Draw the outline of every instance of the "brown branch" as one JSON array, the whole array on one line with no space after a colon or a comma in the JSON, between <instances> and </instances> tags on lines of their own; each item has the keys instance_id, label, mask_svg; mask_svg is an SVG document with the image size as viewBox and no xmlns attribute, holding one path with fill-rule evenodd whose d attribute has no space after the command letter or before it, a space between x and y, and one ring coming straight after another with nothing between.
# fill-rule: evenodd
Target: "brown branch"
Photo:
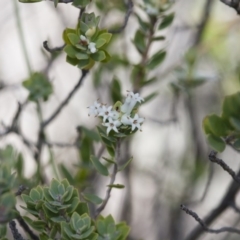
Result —
<instances>
[{"instance_id":1,"label":"brown branch","mask_svg":"<svg viewBox=\"0 0 240 240\"><path fill-rule=\"evenodd\" d=\"M116 34L120 33L124 30L127 25L129 18L133 10L133 7L134 5L132 0L128 0L127 7L127 11L125 15L124 21L122 25L122 26L115 30L114 29L110 30L109 29L109 33Z\"/></svg>"},{"instance_id":2,"label":"brown branch","mask_svg":"<svg viewBox=\"0 0 240 240\"><path fill-rule=\"evenodd\" d=\"M224 227L217 229L208 228L207 226L204 222L197 214L197 213L187 208L186 206L182 205L180 206L182 210L186 212L187 214L191 216L200 224L204 231L208 232L209 233L217 234L225 232L228 232L240 234L240 229L238 229L230 227Z\"/></svg>"},{"instance_id":3,"label":"brown branch","mask_svg":"<svg viewBox=\"0 0 240 240\"><path fill-rule=\"evenodd\" d=\"M211 151L209 155L209 160L212 162L216 163L222 167L225 171L229 173L229 175L231 175L234 180L239 184L240 184L240 177L238 177L232 169L222 160L218 158L217 157L217 152L213 151Z\"/></svg>"},{"instance_id":4,"label":"brown branch","mask_svg":"<svg viewBox=\"0 0 240 240\"><path fill-rule=\"evenodd\" d=\"M51 48L48 46L48 42L46 41L44 41L43 44L44 49L50 53L53 53L58 52L63 50L63 49L66 45L67 44L63 44L63 45L59 47Z\"/></svg>"},{"instance_id":5,"label":"brown branch","mask_svg":"<svg viewBox=\"0 0 240 240\"><path fill-rule=\"evenodd\" d=\"M77 91L81 85L84 79L88 73L88 70L82 70L82 76L80 78L78 82L72 90L68 95L58 107L52 114L49 118L42 123L42 128L44 128L56 118L63 108L67 105L69 101L74 95Z\"/></svg>"},{"instance_id":6,"label":"brown branch","mask_svg":"<svg viewBox=\"0 0 240 240\"><path fill-rule=\"evenodd\" d=\"M24 239L18 231L17 227L16 229L16 225L15 220L14 222L13 220L9 222L9 226L14 240L24 240Z\"/></svg>"},{"instance_id":7,"label":"brown branch","mask_svg":"<svg viewBox=\"0 0 240 240\"><path fill-rule=\"evenodd\" d=\"M117 139L117 140L115 152L116 156L115 158L115 162L116 162L113 167L113 170L109 184L110 185L114 184L118 170L118 166L117 163L119 162L120 158L120 138ZM109 186L106 192L106 195L101 205L96 209L95 218L97 218L99 214L103 211L107 204L109 200L111 195L112 188L113 187Z\"/></svg>"},{"instance_id":8,"label":"brown branch","mask_svg":"<svg viewBox=\"0 0 240 240\"><path fill-rule=\"evenodd\" d=\"M204 219L203 221L207 227L209 225L223 213L230 205L235 199L236 196L239 190L240 186L237 182L233 180L231 183L222 199L216 208L211 211ZM197 226L192 230L185 240L195 240L204 232L202 227L201 226ZM240 177L240 168L236 176Z\"/></svg>"},{"instance_id":9,"label":"brown branch","mask_svg":"<svg viewBox=\"0 0 240 240\"><path fill-rule=\"evenodd\" d=\"M33 240L39 240L39 237L36 235L34 233L29 227L21 216L17 218L17 220L19 224L24 230L31 238Z\"/></svg>"},{"instance_id":10,"label":"brown branch","mask_svg":"<svg viewBox=\"0 0 240 240\"><path fill-rule=\"evenodd\" d=\"M20 196L24 191L28 189L28 188L23 185L20 185L18 189L15 193L15 196Z\"/></svg>"}]
</instances>

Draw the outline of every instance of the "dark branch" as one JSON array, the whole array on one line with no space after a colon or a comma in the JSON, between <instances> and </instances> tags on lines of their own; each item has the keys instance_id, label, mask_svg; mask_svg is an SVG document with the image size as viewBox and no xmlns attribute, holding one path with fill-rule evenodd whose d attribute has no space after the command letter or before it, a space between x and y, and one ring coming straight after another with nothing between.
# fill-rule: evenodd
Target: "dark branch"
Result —
<instances>
[{"instance_id":1,"label":"dark branch","mask_svg":"<svg viewBox=\"0 0 240 240\"><path fill-rule=\"evenodd\" d=\"M69 101L77 91L81 85L88 72L88 70L82 70L82 75L78 82L69 94L65 99L58 107L50 117L42 123L42 128L44 128L56 118L63 108L67 105Z\"/></svg>"},{"instance_id":2,"label":"dark branch","mask_svg":"<svg viewBox=\"0 0 240 240\"><path fill-rule=\"evenodd\" d=\"M113 29L108 31L111 32L109 33L116 34L121 33L123 31L127 25L129 18L133 10L133 2L132 0L128 0L127 7L127 11L125 15L124 21L122 25L122 26L115 30Z\"/></svg>"},{"instance_id":3,"label":"dark branch","mask_svg":"<svg viewBox=\"0 0 240 240\"><path fill-rule=\"evenodd\" d=\"M229 227L223 227L218 229L214 229L208 228L202 219L193 211L187 208L186 206L182 205L180 206L182 210L186 212L187 214L191 216L200 224L204 231L209 232L207 233L220 234L218 233L228 232L240 234L240 230L235 228Z\"/></svg>"},{"instance_id":4,"label":"dark branch","mask_svg":"<svg viewBox=\"0 0 240 240\"><path fill-rule=\"evenodd\" d=\"M240 186L236 181L232 180L232 181L226 192L221 201L216 208L211 211L203 220L206 226L210 225L216 219L230 206L231 206L231 203L234 202L236 196L239 190ZM185 240L195 240L204 232L202 227L201 226L197 226L192 230ZM240 171L239 169L237 176L240 177Z\"/></svg>"},{"instance_id":5,"label":"dark branch","mask_svg":"<svg viewBox=\"0 0 240 240\"><path fill-rule=\"evenodd\" d=\"M115 162L116 162L113 167L113 170L109 184L110 185L114 184L118 170L118 166L117 163L119 162L120 158L120 140L118 137L117 141L115 153L116 153ZM107 204L109 200L111 195L112 188L113 187L109 186L106 192L106 195L101 205L96 209L95 218L97 218L99 214L103 211Z\"/></svg>"},{"instance_id":6,"label":"dark branch","mask_svg":"<svg viewBox=\"0 0 240 240\"><path fill-rule=\"evenodd\" d=\"M219 0L228 6L235 9L238 15L239 13L240 15L240 1L238 0Z\"/></svg>"},{"instance_id":7,"label":"dark branch","mask_svg":"<svg viewBox=\"0 0 240 240\"><path fill-rule=\"evenodd\" d=\"M48 46L48 42L46 41L44 41L43 44L44 49L49 52L52 53L58 52L63 50L63 49L66 45L65 43L64 45L59 47L51 48Z\"/></svg>"},{"instance_id":8,"label":"dark branch","mask_svg":"<svg viewBox=\"0 0 240 240\"><path fill-rule=\"evenodd\" d=\"M216 154L217 156L217 152L213 151L211 151L209 155L209 160L212 162L216 163L221 166L224 170L228 172L236 182L240 184L240 177L238 177L232 169L222 160L218 158L217 158Z\"/></svg>"},{"instance_id":9,"label":"dark branch","mask_svg":"<svg viewBox=\"0 0 240 240\"><path fill-rule=\"evenodd\" d=\"M13 234L13 239L16 240L24 240L24 239L18 231L17 227L16 229L16 225L15 220L14 222L13 220L9 222L9 226L11 230L12 236Z\"/></svg>"},{"instance_id":10,"label":"dark branch","mask_svg":"<svg viewBox=\"0 0 240 240\"><path fill-rule=\"evenodd\" d=\"M17 218L17 220L20 225L24 230L31 238L33 240L39 240L38 236L33 233L33 232L26 223L21 216Z\"/></svg>"},{"instance_id":11,"label":"dark branch","mask_svg":"<svg viewBox=\"0 0 240 240\"><path fill-rule=\"evenodd\" d=\"M20 185L17 191L16 193L15 191L15 196L19 196L28 188L23 185Z\"/></svg>"}]
</instances>

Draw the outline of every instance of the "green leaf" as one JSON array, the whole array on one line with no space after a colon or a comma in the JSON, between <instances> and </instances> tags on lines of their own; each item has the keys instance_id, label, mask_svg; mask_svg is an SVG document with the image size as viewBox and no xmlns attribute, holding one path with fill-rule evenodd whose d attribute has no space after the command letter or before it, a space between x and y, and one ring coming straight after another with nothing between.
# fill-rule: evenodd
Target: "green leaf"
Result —
<instances>
[{"instance_id":1,"label":"green leaf","mask_svg":"<svg viewBox=\"0 0 240 240\"><path fill-rule=\"evenodd\" d=\"M125 188L125 186L121 184L108 184L110 185L106 185L111 188L116 188L120 189Z\"/></svg>"},{"instance_id":2,"label":"green leaf","mask_svg":"<svg viewBox=\"0 0 240 240\"><path fill-rule=\"evenodd\" d=\"M59 165L61 173L63 176L63 177L67 178L67 179L72 186L74 183L74 179L72 175L73 174L69 172L67 168L66 168L64 164L61 164Z\"/></svg>"},{"instance_id":3,"label":"green leaf","mask_svg":"<svg viewBox=\"0 0 240 240\"><path fill-rule=\"evenodd\" d=\"M109 43L110 39L111 41L112 35L111 33L103 33L101 34L100 34L98 38L103 39L107 42L105 43Z\"/></svg>"},{"instance_id":4,"label":"green leaf","mask_svg":"<svg viewBox=\"0 0 240 240\"><path fill-rule=\"evenodd\" d=\"M66 58L66 62L67 62L72 65L75 66L78 64L79 60L75 58L72 58L67 55Z\"/></svg>"},{"instance_id":5,"label":"green leaf","mask_svg":"<svg viewBox=\"0 0 240 240\"><path fill-rule=\"evenodd\" d=\"M5 237L7 232L7 228L5 224L1 224L0 227L0 239L4 238Z\"/></svg>"},{"instance_id":6,"label":"green leaf","mask_svg":"<svg viewBox=\"0 0 240 240\"><path fill-rule=\"evenodd\" d=\"M143 54L146 48L145 37L144 33L140 30L137 30L134 37L133 42L135 46L141 55L142 54Z\"/></svg>"},{"instance_id":7,"label":"green leaf","mask_svg":"<svg viewBox=\"0 0 240 240\"><path fill-rule=\"evenodd\" d=\"M99 142L100 140L100 138L97 132L93 130L91 130L87 128L83 127L85 126L80 126L80 128L89 139L93 141Z\"/></svg>"},{"instance_id":8,"label":"green leaf","mask_svg":"<svg viewBox=\"0 0 240 240\"><path fill-rule=\"evenodd\" d=\"M72 4L73 6L83 8L87 6L90 2L90 0L74 0Z\"/></svg>"},{"instance_id":9,"label":"green leaf","mask_svg":"<svg viewBox=\"0 0 240 240\"><path fill-rule=\"evenodd\" d=\"M96 204L101 204L103 200L97 196L93 194L84 193L83 197L88 201L93 203Z\"/></svg>"},{"instance_id":10,"label":"green leaf","mask_svg":"<svg viewBox=\"0 0 240 240\"><path fill-rule=\"evenodd\" d=\"M208 116L208 125L210 128L211 132L215 135L220 137L223 136L227 136L229 132L229 130L223 119L215 114L211 114L213 115Z\"/></svg>"},{"instance_id":11,"label":"green leaf","mask_svg":"<svg viewBox=\"0 0 240 240\"><path fill-rule=\"evenodd\" d=\"M115 77L114 78L111 83L111 93L112 99L114 103L118 101L121 101L122 100L121 89L121 85L119 80Z\"/></svg>"},{"instance_id":12,"label":"green leaf","mask_svg":"<svg viewBox=\"0 0 240 240\"><path fill-rule=\"evenodd\" d=\"M145 32L149 30L151 26L149 25L151 24L147 22L142 20L142 18L137 14L135 14L138 20L139 24L143 31L145 31Z\"/></svg>"},{"instance_id":13,"label":"green leaf","mask_svg":"<svg viewBox=\"0 0 240 240\"><path fill-rule=\"evenodd\" d=\"M41 198L40 194L39 193L36 189L31 189L30 194L29 194L31 198L34 202L40 200Z\"/></svg>"},{"instance_id":14,"label":"green leaf","mask_svg":"<svg viewBox=\"0 0 240 240\"><path fill-rule=\"evenodd\" d=\"M209 134L207 137L207 140L209 144L215 151L219 152L223 152L226 146L225 142L219 137Z\"/></svg>"},{"instance_id":15,"label":"green leaf","mask_svg":"<svg viewBox=\"0 0 240 240\"><path fill-rule=\"evenodd\" d=\"M91 53L91 58L95 61L99 61L99 62L103 61L106 57L106 55L104 51L97 51L96 53L92 54Z\"/></svg>"},{"instance_id":16,"label":"green leaf","mask_svg":"<svg viewBox=\"0 0 240 240\"><path fill-rule=\"evenodd\" d=\"M240 139L237 139L233 144L233 148L237 150L240 150Z\"/></svg>"},{"instance_id":17,"label":"green leaf","mask_svg":"<svg viewBox=\"0 0 240 240\"><path fill-rule=\"evenodd\" d=\"M74 33L68 33L67 36L70 41L72 45L75 45L79 43L80 41L80 39L78 35Z\"/></svg>"},{"instance_id":18,"label":"green leaf","mask_svg":"<svg viewBox=\"0 0 240 240\"><path fill-rule=\"evenodd\" d=\"M44 74L36 72L37 73L33 73L30 78L26 80L22 83L25 88L29 91L29 94L28 99L31 101L36 101L34 102L41 100L47 101L49 97L52 93L53 92L53 88L51 83Z\"/></svg>"},{"instance_id":19,"label":"green leaf","mask_svg":"<svg viewBox=\"0 0 240 240\"><path fill-rule=\"evenodd\" d=\"M161 64L164 60L166 56L166 52L162 50L160 50L160 51L153 55L149 60L147 64L147 68L150 70L152 70Z\"/></svg>"},{"instance_id":20,"label":"green leaf","mask_svg":"<svg viewBox=\"0 0 240 240\"><path fill-rule=\"evenodd\" d=\"M104 160L111 164L116 164L116 162L115 161L105 157L102 157Z\"/></svg>"},{"instance_id":21,"label":"green leaf","mask_svg":"<svg viewBox=\"0 0 240 240\"><path fill-rule=\"evenodd\" d=\"M100 48L101 47L105 44L106 44L106 40L102 38L98 38L96 42L96 48Z\"/></svg>"},{"instance_id":22,"label":"green leaf","mask_svg":"<svg viewBox=\"0 0 240 240\"><path fill-rule=\"evenodd\" d=\"M210 125L208 116L207 116L203 119L203 123L202 124L205 134L212 134L212 131Z\"/></svg>"},{"instance_id":23,"label":"green leaf","mask_svg":"<svg viewBox=\"0 0 240 240\"><path fill-rule=\"evenodd\" d=\"M64 48L64 50L67 54L69 57L74 58L75 58L75 56L78 52L74 47L70 45L66 45Z\"/></svg>"},{"instance_id":24,"label":"green leaf","mask_svg":"<svg viewBox=\"0 0 240 240\"><path fill-rule=\"evenodd\" d=\"M234 118L235 117L230 117L230 122L231 124L236 130L240 131L240 119Z\"/></svg>"},{"instance_id":25,"label":"green leaf","mask_svg":"<svg viewBox=\"0 0 240 240\"><path fill-rule=\"evenodd\" d=\"M119 166L118 171L122 171L123 170L132 162L133 158L132 156L127 162L120 167Z\"/></svg>"},{"instance_id":26,"label":"green leaf","mask_svg":"<svg viewBox=\"0 0 240 240\"><path fill-rule=\"evenodd\" d=\"M99 160L99 159L94 156L91 156L90 158L93 164L93 165L97 171L101 174L105 176L108 176L109 175L108 170Z\"/></svg>"},{"instance_id":27,"label":"green leaf","mask_svg":"<svg viewBox=\"0 0 240 240\"><path fill-rule=\"evenodd\" d=\"M71 45L71 43L67 35L70 33L76 34L76 30L74 29L66 28L63 32L62 37L63 39L66 44Z\"/></svg>"},{"instance_id":28,"label":"green leaf","mask_svg":"<svg viewBox=\"0 0 240 240\"><path fill-rule=\"evenodd\" d=\"M80 216L84 214L85 213L89 215L89 211L88 204L84 202L80 202L75 210L75 212L79 214Z\"/></svg>"},{"instance_id":29,"label":"green leaf","mask_svg":"<svg viewBox=\"0 0 240 240\"><path fill-rule=\"evenodd\" d=\"M160 24L158 29L161 30L166 28L170 25L171 25L174 19L174 13L171 13L171 14L164 16L164 17L161 23Z\"/></svg>"},{"instance_id":30,"label":"green leaf","mask_svg":"<svg viewBox=\"0 0 240 240\"><path fill-rule=\"evenodd\" d=\"M85 53L81 53L79 52L75 54L75 57L80 60L85 60L89 59L89 55Z\"/></svg>"}]
</instances>

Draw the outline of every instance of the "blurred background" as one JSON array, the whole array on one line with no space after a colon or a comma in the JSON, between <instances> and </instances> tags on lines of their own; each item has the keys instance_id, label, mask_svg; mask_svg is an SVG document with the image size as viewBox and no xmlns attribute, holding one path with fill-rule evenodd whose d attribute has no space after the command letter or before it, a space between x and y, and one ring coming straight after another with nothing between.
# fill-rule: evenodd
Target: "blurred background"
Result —
<instances>
[{"instance_id":1,"label":"blurred background","mask_svg":"<svg viewBox=\"0 0 240 240\"><path fill-rule=\"evenodd\" d=\"M188 234L198 225L193 218L185 214L180 208L180 204L185 204L203 218L209 214L220 202L232 180L229 175L216 165L211 165L208 159L209 150L202 128L202 119L210 113L220 113L223 97L239 90L240 57L239 32L240 19L236 12L218 0L213 1L187 0L177 0L169 12L175 12L174 24L160 32L166 37L165 41L156 41L150 48L150 55L160 48L167 50L167 56L162 64L149 74L158 78L155 83L143 88L140 93L143 98L156 91L156 96L139 108L139 115L146 118L141 130L122 145L121 157L134 156L131 165L124 171L118 174L116 182L126 185L124 189L114 189L103 215L112 214L117 221L126 220L132 229L129 239L137 239L160 240L197 239L197 237L187 238ZM74 28L80 11L70 4L59 4L56 9L51 1L46 1L34 4L23 4L14 0L0 1L0 119L1 123L0 131L4 131L5 127L10 125L18 107L18 102L23 103L29 94L21 83L29 77L29 66L34 71L42 71L47 74L54 87L54 92L48 101L41 103L43 119L47 119L72 89L81 75L81 71L65 62L65 52L60 53L52 62L49 54L43 48L43 43L46 39L51 47L62 46L62 32L66 27ZM124 31L115 36L109 49L110 55L119 56L126 62L122 64L108 64L105 72L97 65L92 69L80 88L60 114L45 128L49 146L52 142L51 149L56 166L63 164L77 180L82 155L78 146L73 144L78 135L77 126L83 126L89 129L95 129L99 122L98 118L88 117L88 107L97 99L105 103L113 104L109 90L113 79L118 78L121 84L122 95L126 96L128 90L133 90L133 85L130 79L133 66L142 59L132 42L139 24L134 14L132 14ZM93 11L101 16L100 28L113 28L123 21L126 10L118 1L104 1L103 6L92 4L87 8L87 12ZM0 137L0 147L11 145L24 156L24 175L30 179L36 171L36 163L33 156L36 150L33 143L29 148L18 134L11 133ZM22 135L32 143L37 142L39 123L35 103L29 102L22 112L19 123ZM240 216L230 208L214 220L212 228L227 226L240 227ZM193 51L196 62L193 69L196 79L202 79L202 83L190 88L180 85L186 71ZM41 161L47 182L56 175L49 164L50 155L48 147L44 145L41 156ZM239 165L239 154L228 147L220 156L237 172ZM94 175L92 183L98 196L104 197L109 178ZM239 239L238 235L223 233L219 235L201 234L200 239ZM101 151L100 142L93 145L96 152ZM135 0L133 13L140 12ZM103 156L109 155L103 148ZM61 177L61 171L57 169ZM240 203L238 197L236 203Z\"/></svg>"}]
</instances>

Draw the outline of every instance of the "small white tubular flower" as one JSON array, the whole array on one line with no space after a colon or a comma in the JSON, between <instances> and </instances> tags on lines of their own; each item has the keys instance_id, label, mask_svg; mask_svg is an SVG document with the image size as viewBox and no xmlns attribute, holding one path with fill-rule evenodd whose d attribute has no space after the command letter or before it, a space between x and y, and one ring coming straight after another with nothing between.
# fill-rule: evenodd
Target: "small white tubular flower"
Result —
<instances>
[{"instance_id":1,"label":"small white tubular flower","mask_svg":"<svg viewBox=\"0 0 240 240\"><path fill-rule=\"evenodd\" d=\"M121 123L124 125L132 125L132 123L130 119L131 119L129 115L125 114L123 115L122 115L121 119Z\"/></svg>"},{"instance_id":2,"label":"small white tubular flower","mask_svg":"<svg viewBox=\"0 0 240 240\"><path fill-rule=\"evenodd\" d=\"M115 110L114 110L112 111L111 111L110 115L113 120L117 120L119 118L120 114L120 113Z\"/></svg>"},{"instance_id":3,"label":"small white tubular flower","mask_svg":"<svg viewBox=\"0 0 240 240\"><path fill-rule=\"evenodd\" d=\"M143 123L144 119L144 118L139 117L138 114L135 114L134 118L130 118L131 123L132 127L132 131L134 131L136 127L137 128L140 130L141 130L141 128L140 124Z\"/></svg>"},{"instance_id":4,"label":"small white tubular flower","mask_svg":"<svg viewBox=\"0 0 240 240\"><path fill-rule=\"evenodd\" d=\"M124 103L121 107L121 110L123 113L130 114L132 110L138 101L140 103L145 100L143 98L139 96L139 93L134 94L133 92L129 92L126 99Z\"/></svg>"},{"instance_id":5,"label":"small white tubular flower","mask_svg":"<svg viewBox=\"0 0 240 240\"><path fill-rule=\"evenodd\" d=\"M121 124L122 123L118 120L114 120L111 118L108 119L109 122L101 124L106 127L107 127L107 136L111 130L113 130L118 133L118 131L117 126L118 128Z\"/></svg>"},{"instance_id":6,"label":"small white tubular flower","mask_svg":"<svg viewBox=\"0 0 240 240\"><path fill-rule=\"evenodd\" d=\"M94 42L90 42L88 45L88 49L89 49L91 53L93 53L97 52L96 45Z\"/></svg>"},{"instance_id":7,"label":"small white tubular flower","mask_svg":"<svg viewBox=\"0 0 240 240\"><path fill-rule=\"evenodd\" d=\"M112 118L112 106L107 107L103 105L100 109L99 112L98 116L102 116L103 118L103 122L107 122L105 121L110 118L111 116Z\"/></svg>"},{"instance_id":8,"label":"small white tubular flower","mask_svg":"<svg viewBox=\"0 0 240 240\"><path fill-rule=\"evenodd\" d=\"M93 115L96 117L99 113L101 109L101 104L99 102L95 101L93 105L89 107L87 108L89 108L89 112L88 116Z\"/></svg>"}]
</instances>

